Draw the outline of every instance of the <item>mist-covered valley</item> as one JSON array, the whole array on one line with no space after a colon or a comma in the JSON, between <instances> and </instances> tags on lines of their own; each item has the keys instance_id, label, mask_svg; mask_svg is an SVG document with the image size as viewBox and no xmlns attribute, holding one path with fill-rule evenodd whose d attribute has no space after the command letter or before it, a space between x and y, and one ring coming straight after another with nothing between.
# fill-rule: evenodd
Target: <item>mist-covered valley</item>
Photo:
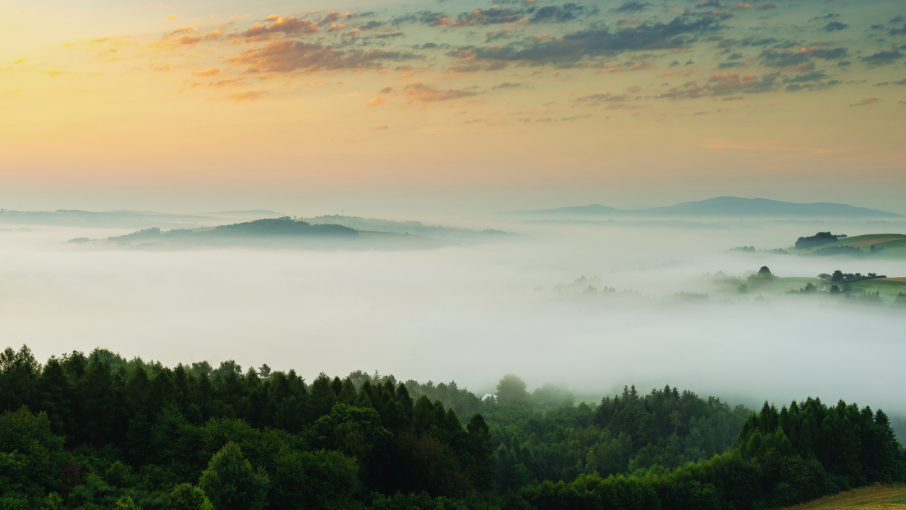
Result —
<instances>
[{"instance_id":1,"label":"mist-covered valley","mask_svg":"<svg viewBox=\"0 0 906 510\"><path fill-rule=\"evenodd\" d=\"M778 404L814 395L830 403L842 398L906 415L900 392L902 363L906 350L900 334L906 309L887 293L869 307L840 296L751 291L744 293L713 283L717 273L743 280L766 265L776 278L808 277L835 271L906 277L906 260L890 258L812 257L767 251L792 246L798 237L825 231L853 234L906 231L898 220L758 220L707 218L708 229L679 224L539 223L535 217L499 216L396 218L456 228L450 232L506 231L478 242L460 243L450 236L431 249L307 249L303 246L209 246L204 249L111 249L105 246L66 243L75 238L105 239L134 233L136 229L5 225L0 234L0 327L8 345L28 345L40 360L74 350L89 352L99 345L129 358L139 356L169 365L207 360L214 366L230 358L245 366L269 365L275 370L294 369L310 381L321 371L342 377L358 369L396 375L398 380L454 381L480 395L491 393L503 373L519 374L532 389L548 382L566 387L591 402L633 383L643 392L667 384L753 406L767 399ZM732 251L738 246L755 246L757 251Z\"/></svg>"}]
</instances>

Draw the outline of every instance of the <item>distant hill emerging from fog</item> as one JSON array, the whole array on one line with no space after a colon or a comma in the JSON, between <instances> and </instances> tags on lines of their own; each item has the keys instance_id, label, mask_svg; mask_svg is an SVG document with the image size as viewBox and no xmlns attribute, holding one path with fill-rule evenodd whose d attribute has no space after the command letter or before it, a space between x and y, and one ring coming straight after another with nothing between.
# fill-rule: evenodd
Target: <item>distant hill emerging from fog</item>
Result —
<instances>
[{"instance_id":1,"label":"distant hill emerging from fog","mask_svg":"<svg viewBox=\"0 0 906 510\"><path fill-rule=\"evenodd\" d=\"M351 216L327 215L311 218L303 218L304 221L314 224L332 224L341 225L361 231L370 231L423 236L453 242L468 244L491 241L500 238L515 235L508 232L492 229L476 230L439 226L426 225L418 221L397 221L381 219L369 219Z\"/></svg>"},{"instance_id":2,"label":"distant hill emerging from fog","mask_svg":"<svg viewBox=\"0 0 906 510\"><path fill-rule=\"evenodd\" d=\"M190 229L179 228L165 231L157 226L128 234L99 240L80 238L69 240L74 244L130 247L135 248L164 248L223 247L238 246L262 248L326 248L377 249L425 249L443 246L442 242L422 236L375 232L360 232L355 229L335 224L315 224L286 217L272 219L263 219L214 227Z\"/></svg>"},{"instance_id":3,"label":"distant hill emerging from fog","mask_svg":"<svg viewBox=\"0 0 906 510\"><path fill-rule=\"evenodd\" d=\"M537 210L513 211L512 214L546 214L569 215L581 215L610 216L625 215L628 211L602 205L598 204L592 204L583 206L572 206L549 209Z\"/></svg>"},{"instance_id":4,"label":"distant hill emerging from fog","mask_svg":"<svg viewBox=\"0 0 906 510\"><path fill-rule=\"evenodd\" d=\"M582 206L511 212L516 214L575 216L657 217L702 217L747 218L872 218L902 218L902 215L879 210L834 203L796 203L756 198L752 199L735 197L719 197L706 200L680 203L672 206L627 210L623 210L596 204Z\"/></svg>"}]
</instances>

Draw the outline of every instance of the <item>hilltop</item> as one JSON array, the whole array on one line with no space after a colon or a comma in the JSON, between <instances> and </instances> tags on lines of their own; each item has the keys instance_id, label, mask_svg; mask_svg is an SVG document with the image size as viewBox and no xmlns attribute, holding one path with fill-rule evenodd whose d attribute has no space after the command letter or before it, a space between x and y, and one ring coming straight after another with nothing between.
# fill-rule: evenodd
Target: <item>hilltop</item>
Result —
<instances>
[{"instance_id":1,"label":"hilltop","mask_svg":"<svg viewBox=\"0 0 906 510\"><path fill-rule=\"evenodd\" d=\"M261 219L248 222L193 229L174 229L166 231L156 227L141 230L129 234L98 240L83 238L71 239L69 243L143 248L179 248L245 246L276 248L289 247L293 248L410 249L423 249L444 246L441 242L421 236L376 232L362 232L345 226L333 224L313 224L287 217L272 219Z\"/></svg>"},{"instance_id":2,"label":"hilltop","mask_svg":"<svg viewBox=\"0 0 906 510\"><path fill-rule=\"evenodd\" d=\"M863 257L867 256L889 258L901 258L906 257L906 235L890 233L867 234L850 237L844 236L836 236L828 233L819 233L812 237L800 238L797 242L796 246L789 249L790 253L814 256L847 255L857 257Z\"/></svg>"},{"instance_id":3,"label":"hilltop","mask_svg":"<svg viewBox=\"0 0 906 510\"><path fill-rule=\"evenodd\" d=\"M598 204L565 207L550 209L515 211L508 214L596 216L639 217L677 217L786 218L904 218L900 214L836 203L797 203L755 198L725 197L717 197L712 199L679 203L671 206L636 209L619 209Z\"/></svg>"},{"instance_id":4,"label":"hilltop","mask_svg":"<svg viewBox=\"0 0 906 510\"><path fill-rule=\"evenodd\" d=\"M477 230L431 225L427 225L418 221L400 221L372 218L368 219L354 216L332 215L326 215L310 218L303 218L303 220L314 225L329 224L340 225L355 229L361 232L370 231L399 234L423 236L456 243L471 244L491 241L514 235L508 232L493 229Z\"/></svg>"}]
</instances>

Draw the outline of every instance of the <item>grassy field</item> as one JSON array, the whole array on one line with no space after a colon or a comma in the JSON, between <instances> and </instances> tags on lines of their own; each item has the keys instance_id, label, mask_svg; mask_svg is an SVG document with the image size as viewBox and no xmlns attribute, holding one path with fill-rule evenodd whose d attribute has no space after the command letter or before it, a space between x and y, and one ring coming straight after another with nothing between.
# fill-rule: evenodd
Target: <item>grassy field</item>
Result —
<instances>
[{"instance_id":1,"label":"grassy field","mask_svg":"<svg viewBox=\"0 0 906 510\"><path fill-rule=\"evenodd\" d=\"M783 510L833 510L840 509L855 510L900 509L906 510L906 486L886 485L877 485L860 488L833 496L829 496L793 507L788 507Z\"/></svg>"},{"instance_id":2,"label":"grassy field","mask_svg":"<svg viewBox=\"0 0 906 510\"><path fill-rule=\"evenodd\" d=\"M888 258L906 258L906 235L890 233L882 233L880 234L871 234L842 238L834 242L807 249L800 250L795 248L788 249L789 253L804 254L811 253L828 247L843 246L858 248L867 254L871 253L871 247L874 246L876 250L880 249L882 250L871 255L875 257Z\"/></svg>"},{"instance_id":3,"label":"grassy field","mask_svg":"<svg viewBox=\"0 0 906 510\"><path fill-rule=\"evenodd\" d=\"M902 278L893 278L889 279L879 279L867 280L850 284L852 288L856 288L865 289L866 292L873 292L878 291L883 296L895 296L902 292L906 294L906 279Z\"/></svg>"}]
</instances>

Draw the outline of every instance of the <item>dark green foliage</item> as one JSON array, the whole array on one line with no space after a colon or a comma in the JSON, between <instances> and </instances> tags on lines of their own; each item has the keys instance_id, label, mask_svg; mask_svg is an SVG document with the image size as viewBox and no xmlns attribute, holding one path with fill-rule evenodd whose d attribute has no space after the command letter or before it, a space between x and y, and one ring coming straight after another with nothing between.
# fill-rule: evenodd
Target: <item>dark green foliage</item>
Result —
<instances>
[{"instance_id":1,"label":"dark green foliage","mask_svg":"<svg viewBox=\"0 0 906 510\"><path fill-rule=\"evenodd\" d=\"M339 510L356 507L356 502L353 497L358 485L357 475L358 467L355 460L335 451L323 450L312 451L284 450L278 454L271 476L273 487L269 495L272 508L287 509L314 509Z\"/></svg>"},{"instance_id":2,"label":"dark green foliage","mask_svg":"<svg viewBox=\"0 0 906 510\"><path fill-rule=\"evenodd\" d=\"M808 237L799 237L794 246L798 249L807 249L835 242L839 236L831 234L830 232L818 232L816 235Z\"/></svg>"},{"instance_id":3,"label":"dark green foliage","mask_svg":"<svg viewBox=\"0 0 906 510\"><path fill-rule=\"evenodd\" d=\"M758 414L669 386L642 396L632 387L595 405L574 404L570 392L547 384L530 394L519 377L507 376L501 382L497 397L482 401L455 383L400 383L393 377L354 372L344 379L320 375L309 387L296 373L243 368L230 359L215 369L205 362L169 367L135 358L131 361L104 349L52 358L42 368L25 347L0 353L0 385L4 406L19 405L0 414L0 508L103 509L343 508L419 509L570 508L707 508L760 509L787 505L868 483L906 481L906 457L885 414L842 404L830 408L813 399L779 410L767 405Z\"/></svg>"}]
</instances>

